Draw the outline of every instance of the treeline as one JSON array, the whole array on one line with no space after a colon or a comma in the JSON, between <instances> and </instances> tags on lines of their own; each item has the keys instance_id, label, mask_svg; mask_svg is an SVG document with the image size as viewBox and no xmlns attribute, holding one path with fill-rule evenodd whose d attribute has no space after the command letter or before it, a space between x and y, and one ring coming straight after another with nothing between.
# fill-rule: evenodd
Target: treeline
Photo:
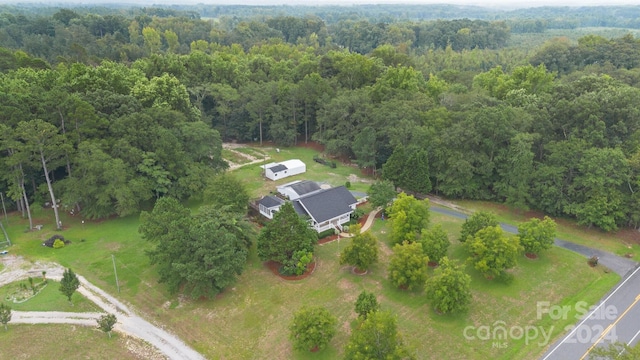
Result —
<instances>
[{"instance_id":1,"label":"treeline","mask_svg":"<svg viewBox=\"0 0 640 360\"><path fill-rule=\"evenodd\" d=\"M149 17L121 22L101 37L123 40L109 49L120 54L120 63L94 53L63 56L53 65L22 50L1 50L0 120L3 125L2 140L3 190L25 211L28 204L58 201L92 218L136 212L145 204L165 195L183 199L201 194L208 178L225 167L220 156L221 140L273 142L283 147L313 140L323 143L328 153L350 158L362 167L374 169L406 191L433 192L449 197L499 201L521 208L535 208L551 215L576 217L580 223L609 230L622 226L640 226L640 152L639 67L631 60L640 58L640 41L630 36L608 40L590 36L568 46L574 66L549 54L563 40L555 40L536 50L531 58L517 49L479 49L457 51L450 45L425 51L383 40L366 55L336 46L328 38L321 45L322 23L310 17L295 19L280 17L244 28L242 20L229 33L197 19ZM81 16L69 20L70 27L87 29ZM29 137L42 129L50 136L43 138ZM224 39L219 42L197 39L199 35ZM433 22L450 28L460 22ZM127 55L126 48L139 55L135 61ZM230 33L245 36L231 41ZM617 59L610 56L611 49L617 49ZM63 54L72 47L59 46Z\"/></svg>"},{"instance_id":2,"label":"treeline","mask_svg":"<svg viewBox=\"0 0 640 360\"><path fill-rule=\"evenodd\" d=\"M318 16L308 16L301 18L286 16L271 17L265 20L228 18L215 22L200 19L195 16L171 16L156 9L145 9L145 13L134 16L83 14L67 9L61 9L50 17L15 15L8 13L0 13L0 46L12 49L20 49L34 56L44 58L50 63L71 62L98 63L103 59L118 61L134 61L160 50L168 50L173 53L188 54L192 43L201 40L225 45L240 44L246 50L276 39L292 44L315 45L338 48L346 48L365 55L382 44L401 45L416 49L443 49L450 45L454 50L473 49L498 49L504 47L509 37L509 30L504 22L490 22L478 20L460 20L421 22L377 23L366 20L344 20L329 26Z\"/></svg>"}]
</instances>

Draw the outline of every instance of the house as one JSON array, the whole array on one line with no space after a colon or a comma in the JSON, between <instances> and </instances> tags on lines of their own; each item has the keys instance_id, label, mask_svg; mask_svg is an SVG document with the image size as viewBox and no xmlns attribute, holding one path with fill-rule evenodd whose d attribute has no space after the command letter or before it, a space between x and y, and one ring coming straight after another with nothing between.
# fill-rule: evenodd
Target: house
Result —
<instances>
[{"instance_id":1,"label":"house","mask_svg":"<svg viewBox=\"0 0 640 360\"><path fill-rule=\"evenodd\" d=\"M289 160L277 163L271 163L261 166L264 170L265 177L271 180L276 180L299 174L306 172L306 165L301 160L297 159Z\"/></svg>"},{"instance_id":2,"label":"house","mask_svg":"<svg viewBox=\"0 0 640 360\"><path fill-rule=\"evenodd\" d=\"M274 213L279 210L279 208L283 205L285 201L275 196L265 196L260 200L258 201L259 211L261 214L269 219L273 219Z\"/></svg>"},{"instance_id":3,"label":"house","mask_svg":"<svg viewBox=\"0 0 640 360\"><path fill-rule=\"evenodd\" d=\"M281 185L276 187L277 191L285 198L290 200L294 200L312 193L321 190L320 186L317 182L306 180L300 180Z\"/></svg>"},{"instance_id":4,"label":"house","mask_svg":"<svg viewBox=\"0 0 640 360\"><path fill-rule=\"evenodd\" d=\"M338 187L320 190L301 197L293 201L295 210L302 216L308 217L310 225L319 233L331 229L335 229L342 230L342 225L350 221L350 216L356 208L357 200L345 186Z\"/></svg>"}]
</instances>

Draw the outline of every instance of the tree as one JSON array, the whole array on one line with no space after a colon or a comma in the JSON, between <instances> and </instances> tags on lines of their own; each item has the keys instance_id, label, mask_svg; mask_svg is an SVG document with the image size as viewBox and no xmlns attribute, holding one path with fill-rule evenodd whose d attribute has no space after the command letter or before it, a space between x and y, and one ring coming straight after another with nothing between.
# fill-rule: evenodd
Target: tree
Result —
<instances>
[{"instance_id":1,"label":"tree","mask_svg":"<svg viewBox=\"0 0 640 360\"><path fill-rule=\"evenodd\" d=\"M375 311L368 314L368 316L353 330L345 349L345 360L379 359L388 360L404 360L415 359L415 356L408 351L403 342L402 335L398 332L396 318L388 312L382 311Z\"/></svg>"},{"instance_id":2,"label":"tree","mask_svg":"<svg viewBox=\"0 0 640 360\"><path fill-rule=\"evenodd\" d=\"M410 191L422 194L426 194L430 192L432 188L432 185L429 176L428 153L422 149L412 150L408 157L404 171L405 171L404 180L404 189Z\"/></svg>"},{"instance_id":3,"label":"tree","mask_svg":"<svg viewBox=\"0 0 640 360\"><path fill-rule=\"evenodd\" d=\"M541 251L549 249L552 247L556 233L556 223L549 217L545 216L543 220L535 218L523 223L518 226L518 236L526 254L533 254L538 255Z\"/></svg>"},{"instance_id":4,"label":"tree","mask_svg":"<svg viewBox=\"0 0 640 360\"><path fill-rule=\"evenodd\" d=\"M290 338L293 343L294 349L301 350L307 350L314 351L323 349L331 340L336 332L337 319L326 309L322 307L303 307L295 313L289 328L290 332Z\"/></svg>"},{"instance_id":5,"label":"tree","mask_svg":"<svg viewBox=\"0 0 640 360\"><path fill-rule=\"evenodd\" d=\"M372 127L368 126L359 132L355 137L351 148L356 156L356 162L360 168L368 168L373 167L375 176L376 156L376 135L375 131Z\"/></svg>"},{"instance_id":6,"label":"tree","mask_svg":"<svg viewBox=\"0 0 640 360\"><path fill-rule=\"evenodd\" d=\"M469 238L466 244L470 253L469 261L474 264L475 268L488 278L492 278L500 275L504 275L505 270L514 267L517 261L518 256L522 250L518 237L514 236L509 237L505 236L502 229L498 226L489 226L477 232L473 238Z\"/></svg>"},{"instance_id":7,"label":"tree","mask_svg":"<svg viewBox=\"0 0 640 360\"><path fill-rule=\"evenodd\" d=\"M8 330L7 324L11 319L12 316L11 311L11 307L3 303L0 303L0 321L4 326L5 330Z\"/></svg>"},{"instance_id":8,"label":"tree","mask_svg":"<svg viewBox=\"0 0 640 360\"><path fill-rule=\"evenodd\" d=\"M374 208L381 207L386 208L391 202L396 195L396 192L392 182L386 180L378 181L371 185L367 193L369 201Z\"/></svg>"},{"instance_id":9,"label":"tree","mask_svg":"<svg viewBox=\"0 0 640 360\"><path fill-rule=\"evenodd\" d=\"M427 277L427 266L429 259L423 252L421 244L416 242L410 243L405 241L404 243L394 245L393 252L388 268L389 278L393 285L400 288L411 290L422 287Z\"/></svg>"},{"instance_id":10,"label":"tree","mask_svg":"<svg viewBox=\"0 0 640 360\"><path fill-rule=\"evenodd\" d=\"M116 315L112 314L101 315L97 320L98 328L104 332L108 333L109 338L111 338L111 332L113 328L117 321Z\"/></svg>"},{"instance_id":11,"label":"tree","mask_svg":"<svg viewBox=\"0 0 640 360\"><path fill-rule=\"evenodd\" d=\"M445 314L462 312L466 310L472 298L470 287L471 277L463 271L446 257L441 260L439 269L436 269L433 276L427 280L425 288L427 297L431 302L436 311Z\"/></svg>"},{"instance_id":12,"label":"tree","mask_svg":"<svg viewBox=\"0 0 640 360\"><path fill-rule=\"evenodd\" d=\"M273 219L263 227L257 241L257 250L259 258L264 261L271 260L279 263L284 264L291 260L297 251L313 252L314 245L317 243L317 232L308 226L306 221L299 216L295 211L292 204L288 202L281 206L279 211L275 214Z\"/></svg>"},{"instance_id":13,"label":"tree","mask_svg":"<svg viewBox=\"0 0 640 360\"><path fill-rule=\"evenodd\" d=\"M422 229L426 228L429 223L429 203L427 199L423 200L417 200L411 195L407 195L404 193L400 193L388 211L389 216L392 222L392 232L391 236L394 243L398 244L404 241L415 242Z\"/></svg>"},{"instance_id":14,"label":"tree","mask_svg":"<svg viewBox=\"0 0 640 360\"><path fill-rule=\"evenodd\" d=\"M355 306L355 311L359 317L366 318L368 314L379 310L379 304L375 295L375 294L366 291L362 291L359 295L356 301Z\"/></svg>"},{"instance_id":15,"label":"tree","mask_svg":"<svg viewBox=\"0 0 640 360\"><path fill-rule=\"evenodd\" d=\"M423 229L420 241L424 254L427 255L430 261L438 264L442 258L446 256L450 243L447 232L443 229L441 224L437 224L429 229Z\"/></svg>"},{"instance_id":16,"label":"tree","mask_svg":"<svg viewBox=\"0 0 640 360\"><path fill-rule=\"evenodd\" d=\"M476 212L466 219L462 226L460 235L459 240L461 242L466 242L470 237L474 237L478 231L490 226L498 226L499 224L496 217L493 213L485 211Z\"/></svg>"},{"instance_id":17,"label":"tree","mask_svg":"<svg viewBox=\"0 0 640 360\"><path fill-rule=\"evenodd\" d=\"M382 175L383 178L392 182L396 188L400 187L404 187L406 182L405 176L406 168L408 157L405 151L404 146L400 145L395 147L392 154L383 165L382 170L383 170Z\"/></svg>"},{"instance_id":18,"label":"tree","mask_svg":"<svg viewBox=\"0 0 640 360\"><path fill-rule=\"evenodd\" d=\"M367 271L372 264L378 261L378 249L377 240L371 232L367 231L363 233L358 232L352 239L349 245L344 248L340 255L340 265L349 264L355 267L356 271Z\"/></svg>"},{"instance_id":19,"label":"tree","mask_svg":"<svg viewBox=\"0 0 640 360\"><path fill-rule=\"evenodd\" d=\"M213 297L232 284L244 268L252 235L252 229L241 214L230 212L227 207L218 207L208 206L202 207L197 215L191 215L189 210L172 198L164 197L158 200L151 213L142 212L139 231L144 239L154 243L155 247L147 252L152 264L156 265L160 277L158 282L167 283L170 292L176 292L182 288L193 298Z\"/></svg>"},{"instance_id":20,"label":"tree","mask_svg":"<svg viewBox=\"0 0 640 360\"><path fill-rule=\"evenodd\" d=\"M70 304L73 305L71 298L75 291L79 288L80 284L79 280L75 273L69 268L64 271L63 276L60 282L59 290L62 294L66 296Z\"/></svg>"},{"instance_id":21,"label":"tree","mask_svg":"<svg viewBox=\"0 0 640 360\"><path fill-rule=\"evenodd\" d=\"M249 195L245 187L241 181L233 175L226 173L221 173L210 180L207 185L204 195L206 201L211 201L216 206L229 206L231 211L236 213L245 214L247 211L247 205L249 201Z\"/></svg>"},{"instance_id":22,"label":"tree","mask_svg":"<svg viewBox=\"0 0 640 360\"><path fill-rule=\"evenodd\" d=\"M53 169L48 168L52 161L59 159L66 153L69 148L65 141L64 136L60 135L57 128L53 125L42 120L38 119L27 122L20 122L16 129L16 137L25 143L22 151L30 154L32 160L39 162L44 173L51 201L52 207L54 211L57 230L62 228L58 210L58 203L56 199L50 174Z\"/></svg>"}]
</instances>

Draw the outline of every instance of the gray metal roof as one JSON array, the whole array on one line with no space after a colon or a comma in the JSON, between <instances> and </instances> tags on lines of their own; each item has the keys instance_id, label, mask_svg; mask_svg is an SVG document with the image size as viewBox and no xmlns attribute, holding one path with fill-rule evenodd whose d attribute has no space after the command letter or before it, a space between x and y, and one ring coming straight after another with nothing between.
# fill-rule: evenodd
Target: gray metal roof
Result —
<instances>
[{"instance_id":1,"label":"gray metal roof","mask_svg":"<svg viewBox=\"0 0 640 360\"><path fill-rule=\"evenodd\" d=\"M259 201L258 202L259 204L265 206L266 208L270 208L282 205L285 201L275 196L266 196Z\"/></svg>"},{"instance_id":2,"label":"gray metal roof","mask_svg":"<svg viewBox=\"0 0 640 360\"><path fill-rule=\"evenodd\" d=\"M287 169L288 168L284 165L280 164L276 164L276 165L269 167L268 169L275 173L275 172L279 172Z\"/></svg>"},{"instance_id":3,"label":"gray metal roof","mask_svg":"<svg viewBox=\"0 0 640 360\"><path fill-rule=\"evenodd\" d=\"M344 186L334 188L324 189L296 200L302 204L309 214L316 222L320 223L352 211L350 205L354 204L358 201L354 197Z\"/></svg>"},{"instance_id":4,"label":"gray metal roof","mask_svg":"<svg viewBox=\"0 0 640 360\"><path fill-rule=\"evenodd\" d=\"M307 180L304 180L291 185L290 184L290 188L294 190L297 194L301 196L320 190L321 188L316 182Z\"/></svg>"}]
</instances>

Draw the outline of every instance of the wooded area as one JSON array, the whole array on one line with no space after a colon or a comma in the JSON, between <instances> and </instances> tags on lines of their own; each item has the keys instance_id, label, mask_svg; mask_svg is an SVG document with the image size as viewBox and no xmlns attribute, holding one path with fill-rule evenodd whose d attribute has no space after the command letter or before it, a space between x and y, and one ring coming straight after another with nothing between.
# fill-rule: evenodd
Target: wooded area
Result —
<instances>
[{"instance_id":1,"label":"wooded area","mask_svg":"<svg viewBox=\"0 0 640 360\"><path fill-rule=\"evenodd\" d=\"M553 216L575 216L580 224L613 230L621 226L640 227L640 104L640 41L631 35L610 39L595 35L583 36L577 43L564 38L552 39L539 48L505 47L513 31L539 32L550 26L545 17L590 19L579 11L537 9L541 24L519 18L518 11L484 20L434 20L354 14L338 19L330 6L315 14L238 16L219 16L215 20L200 18L211 14L197 8L88 8L66 9L1 6L0 21L0 121L2 182L0 188L29 217L29 205L56 204L90 218L132 214L166 194L181 200L201 195L209 178L227 167L220 154L222 141L271 141L282 147L315 140L325 145L327 154L350 158L362 167L382 169L382 175L406 191L431 192L448 197L500 201L521 209L533 208ZM598 8L604 19L621 13L619 7ZM638 13L640 7L626 7L625 14Z\"/></svg>"}]
</instances>

